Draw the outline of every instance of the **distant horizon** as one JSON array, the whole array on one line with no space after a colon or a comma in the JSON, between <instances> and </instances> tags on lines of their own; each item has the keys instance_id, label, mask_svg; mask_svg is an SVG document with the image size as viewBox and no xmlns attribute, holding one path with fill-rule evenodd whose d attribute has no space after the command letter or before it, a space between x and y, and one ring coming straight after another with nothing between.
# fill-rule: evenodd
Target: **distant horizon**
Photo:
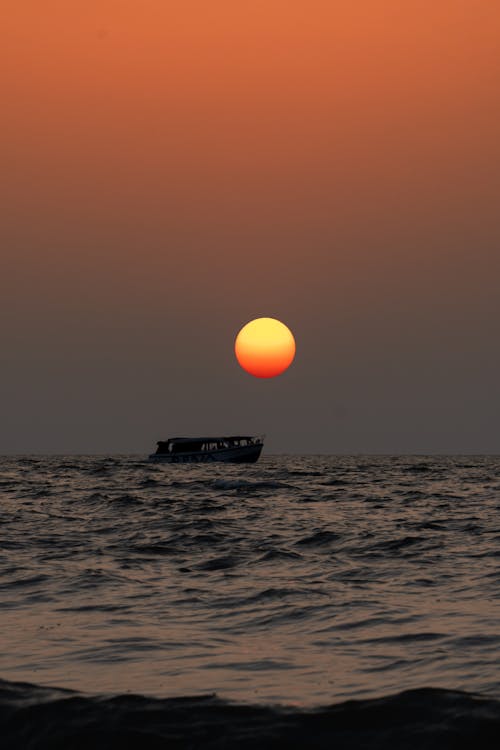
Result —
<instances>
[{"instance_id":1,"label":"distant horizon","mask_svg":"<svg viewBox=\"0 0 500 750\"><path fill-rule=\"evenodd\" d=\"M351 453L303 452L268 452L264 451L259 461L267 457L285 457L289 456L314 457L318 456L335 457L453 457L467 456L474 457L500 457L500 452L424 452L355 452ZM126 457L149 456L151 453L131 452L100 452L96 453L80 452L63 453L59 452L41 452L25 453L5 452L0 453L0 457L106 457L121 456ZM239 464L243 468L253 464ZM214 464L220 467L222 464ZM196 464L186 464L192 466Z\"/></svg>"}]
</instances>

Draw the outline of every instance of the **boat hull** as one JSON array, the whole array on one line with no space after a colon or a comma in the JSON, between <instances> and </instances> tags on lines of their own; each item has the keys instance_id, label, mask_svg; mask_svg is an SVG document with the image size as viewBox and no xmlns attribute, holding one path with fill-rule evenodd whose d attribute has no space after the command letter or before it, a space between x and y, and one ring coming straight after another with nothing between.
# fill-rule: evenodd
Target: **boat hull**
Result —
<instances>
[{"instance_id":1,"label":"boat hull","mask_svg":"<svg viewBox=\"0 0 500 750\"><path fill-rule=\"evenodd\" d=\"M215 462L236 463L254 463L259 459L263 446L262 442L257 444L218 449L210 451L199 451L180 453L151 454L148 460L160 463L211 463Z\"/></svg>"}]
</instances>

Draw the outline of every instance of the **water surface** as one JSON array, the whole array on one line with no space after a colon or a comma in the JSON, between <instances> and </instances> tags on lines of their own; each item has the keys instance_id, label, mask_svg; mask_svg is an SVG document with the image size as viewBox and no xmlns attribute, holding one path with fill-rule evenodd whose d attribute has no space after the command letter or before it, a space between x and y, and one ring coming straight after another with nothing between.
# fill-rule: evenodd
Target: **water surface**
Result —
<instances>
[{"instance_id":1,"label":"water surface","mask_svg":"<svg viewBox=\"0 0 500 750\"><path fill-rule=\"evenodd\" d=\"M96 693L136 693L163 698L216 693L220 698L254 703L317 706L353 698L372 698L421 687L463 690L500 698L499 648L500 644L500 458L491 457L264 457L257 465L151 465L141 457L5 457L0 460L0 676L6 680L30 682Z\"/></svg>"}]
</instances>

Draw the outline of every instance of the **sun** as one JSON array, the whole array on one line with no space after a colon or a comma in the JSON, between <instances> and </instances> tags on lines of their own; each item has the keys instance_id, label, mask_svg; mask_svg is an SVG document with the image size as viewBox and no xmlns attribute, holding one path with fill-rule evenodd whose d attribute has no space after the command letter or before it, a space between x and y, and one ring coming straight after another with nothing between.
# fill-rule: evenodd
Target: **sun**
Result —
<instances>
[{"instance_id":1,"label":"sun","mask_svg":"<svg viewBox=\"0 0 500 750\"><path fill-rule=\"evenodd\" d=\"M283 373L291 364L295 356L296 348L294 336L286 325L274 318L263 317L252 320L239 331L235 341L235 353L240 366L247 372L259 378L271 378Z\"/></svg>"}]
</instances>

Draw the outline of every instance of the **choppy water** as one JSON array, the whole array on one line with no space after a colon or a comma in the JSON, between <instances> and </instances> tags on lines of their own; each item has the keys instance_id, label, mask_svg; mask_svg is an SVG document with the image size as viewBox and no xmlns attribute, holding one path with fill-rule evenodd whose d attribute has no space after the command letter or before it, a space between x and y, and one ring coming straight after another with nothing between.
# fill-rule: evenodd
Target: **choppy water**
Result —
<instances>
[{"instance_id":1,"label":"choppy water","mask_svg":"<svg viewBox=\"0 0 500 750\"><path fill-rule=\"evenodd\" d=\"M264 457L256 466L206 465L161 466L145 462L142 457L7 457L0 459L0 677L92 693L134 693L165 698L216 693L220 700L305 707L319 706L354 699L371 699L422 687L473 692L500 699L500 458L492 457Z\"/></svg>"}]
</instances>

